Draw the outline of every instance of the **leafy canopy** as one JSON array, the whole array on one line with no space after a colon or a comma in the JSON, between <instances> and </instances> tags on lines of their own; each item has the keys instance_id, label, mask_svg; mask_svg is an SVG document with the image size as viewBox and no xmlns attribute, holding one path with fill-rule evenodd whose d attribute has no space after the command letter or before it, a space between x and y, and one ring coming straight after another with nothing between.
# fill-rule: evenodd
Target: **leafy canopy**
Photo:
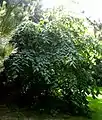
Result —
<instances>
[{"instance_id":1,"label":"leafy canopy","mask_svg":"<svg viewBox=\"0 0 102 120\"><path fill-rule=\"evenodd\" d=\"M89 93L94 97L99 93L96 86L96 82L92 75L92 66L96 64L96 59L100 57L100 53L97 40L92 36L89 35L87 29L84 24L84 20L69 15L65 16L63 15L57 19L53 19L48 22L42 20L37 24L30 21L24 22L20 25L19 25L14 34L10 43L17 49L17 53L11 54L7 60L5 60L4 64L6 72L8 82L15 83L20 83L20 90L22 95L26 94L31 91L30 97L32 97L31 101L32 105L35 105L35 101L34 96L44 96L46 91L48 90L50 95L56 97L65 103L63 109L61 105L55 107L55 108L73 113L88 114L88 102L86 98ZM97 92L94 91L96 88Z\"/></svg>"}]
</instances>

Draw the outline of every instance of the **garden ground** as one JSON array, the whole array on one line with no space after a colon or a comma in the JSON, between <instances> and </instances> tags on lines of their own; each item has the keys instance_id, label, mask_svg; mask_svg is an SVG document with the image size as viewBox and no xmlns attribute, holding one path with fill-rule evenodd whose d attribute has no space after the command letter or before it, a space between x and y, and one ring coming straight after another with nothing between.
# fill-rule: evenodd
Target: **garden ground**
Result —
<instances>
[{"instance_id":1,"label":"garden ground","mask_svg":"<svg viewBox=\"0 0 102 120\"><path fill-rule=\"evenodd\" d=\"M15 109L14 111L10 112L9 111L5 106L6 105L1 105L0 108L0 120L88 120L88 118L78 117L74 117L63 115L58 115L57 117L53 117L46 115L36 114L33 112L22 110ZM93 117L89 120L102 120L102 95L99 95L98 98L93 100L90 96L88 97L89 103L89 105L92 111L93 111L92 116Z\"/></svg>"}]
</instances>

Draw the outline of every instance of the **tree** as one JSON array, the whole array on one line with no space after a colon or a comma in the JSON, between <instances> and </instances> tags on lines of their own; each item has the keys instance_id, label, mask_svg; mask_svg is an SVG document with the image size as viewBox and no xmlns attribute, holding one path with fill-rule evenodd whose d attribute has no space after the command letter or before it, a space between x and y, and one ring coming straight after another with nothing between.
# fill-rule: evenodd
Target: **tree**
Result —
<instances>
[{"instance_id":1,"label":"tree","mask_svg":"<svg viewBox=\"0 0 102 120\"><path fill-rule=\"evenodd\" d=\"M11 45L8 44L8 42L10 38L11 34L16 28L23 20L24 16L25 17L23 9L17 4L15 5L10 5L10 3L7 7L6 3L7 4L9 3L3 2L1 7L0 8L0 68L4 67L3 66L3 62L5 58L6 57L11 53L13 49Z\"/></svg>"},{"instance_id":2,"label":"tree","mask_svg":"<svg viewBox=\"0 0 102 120\"><path fill-rule=\"evenodd\" d=\"M8 47L10 48L9 54L13 49L10 45L7 45L9 40L9 39L11 35L19 24L24 21L30 19L35 22L38 22L40 20L41 14L41 6L40 1L30 0L6 0L6 2L2 0L0 4L1 4L0 11L0 48L2 52L1 51L0 62L2 63L6 56L6 53L4 52L7 52L5 47L9 46ZM8 53L7 55L9 55ZM8 51L8 48L7 49ZM2 67L2 64L1 65Z\"/></svg>"},{"instance_id":3,"label":"tree","mask_svg":"<svg viewBox=\"0 0 102 120\"><path fill-rule=\"evenodd\" d=\"M90 25L91 24L93 27L93 29L95 37L97 37L100 41L102 38L102 24L100 20L98 22L94 20L95 21L93 21L88 18L87 19Z\"/></svg>"},{"instance_id":4,"label":"tree","mask_svg":"<svg viewBox=\"0 0 102 120\"><path fill-rule=\"evenodd\" d=\"M33 21L36 23L38 23L43 16L42 17L43 11L41 8L42 8L41 1L42 0L39 0L39 3L38 1L35 7L33 18Z\"/></svg>"},{"instance_id":5,"label":"tree","mask_svg":"<svg viewBox=\"0 0 102 120\"><path fill-rule=\"evenodd\" d=\"M92 68L95 64L98 57L100 57L100 54L97 40L92 36L87 33L87 29L84 25L84 20L69 15L65 16L60 13L60 16L53 19L45 24L45 21L41 20L40 23L36 24L30 21L25 22L20 25L15 32L10 42L17 49L16 53L10 55L8 59L4 61L5 70L7 78L7 83L15 84L19 87L19 91L21 91L20 95L25 97L27 101L24 102L35 108L35 106L40 106L40 108L46 109L45 106L49 109L60 109L60 111L73 113L74 114L84 114L88 115L89 110L88 106L87 95L91 93L94 99L97 96L99 91L98 91L94 77L92 75L93 70ZM53 98L58 98L56 99L61 102L54 104Z\"/></svg>"}]
</instances>

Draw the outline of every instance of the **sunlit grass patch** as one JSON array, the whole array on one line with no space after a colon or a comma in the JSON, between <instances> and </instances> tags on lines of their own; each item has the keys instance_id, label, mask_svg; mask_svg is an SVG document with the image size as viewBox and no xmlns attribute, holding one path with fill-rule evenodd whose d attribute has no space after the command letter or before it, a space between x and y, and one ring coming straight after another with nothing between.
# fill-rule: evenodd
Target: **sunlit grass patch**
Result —
<instances>
[{"instance_id":1,"label":"sunlit grass patch","mask_svg":"<svg viewBox=\"0 0 102 120\"><path fill-rule=\"evenodd\" d=\"M98 98L94 99L90 96L88 96L89 104L89 106L92 111L92 120L102 120L102 95L99 95ZM102 88L99 88L101 93L102 93Z\"/></svg>"}]
</instances>

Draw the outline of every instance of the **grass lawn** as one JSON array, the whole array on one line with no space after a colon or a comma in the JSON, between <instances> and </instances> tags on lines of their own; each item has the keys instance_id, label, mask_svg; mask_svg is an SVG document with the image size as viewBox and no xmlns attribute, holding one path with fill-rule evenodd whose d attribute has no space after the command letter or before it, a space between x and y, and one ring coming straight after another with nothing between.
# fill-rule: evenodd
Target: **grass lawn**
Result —
<instances>
[{"instance_id":1,"label":"grass lawn","mask_svg":"<svg viewBox=\"0 0 102 120\"><path fill-rule=\"evenodd\" d=\"M7 110L1 110L0 108L0 120L89 120L87 118L79 117L72 117L63 115L59 115L55 118L47 115L42 115L36 114L33 112L24 111L24 110L17 112L18 111L17 109L13 112L8 112L7 114ZM90 109L93 111L92 115L92 119L90 119L90 120L98 120L102 120L102 95L98 95L100 96L96 99L92 99L90 96L88 97Z\"/></svg>"},{"instance_id":2,"label":"grass lawn","mask_svg":"<svg viewBox=\"0 0 102 120\"><path fill-rule=\"evenodd\" d=\"M91 110L94 111L92 115L92 120L102 120L102 96L101 95L98 97L99 98L94 100L90 97L88 98L90 102L90 104L89 105Z\"/></svg>"}]
</instances>

